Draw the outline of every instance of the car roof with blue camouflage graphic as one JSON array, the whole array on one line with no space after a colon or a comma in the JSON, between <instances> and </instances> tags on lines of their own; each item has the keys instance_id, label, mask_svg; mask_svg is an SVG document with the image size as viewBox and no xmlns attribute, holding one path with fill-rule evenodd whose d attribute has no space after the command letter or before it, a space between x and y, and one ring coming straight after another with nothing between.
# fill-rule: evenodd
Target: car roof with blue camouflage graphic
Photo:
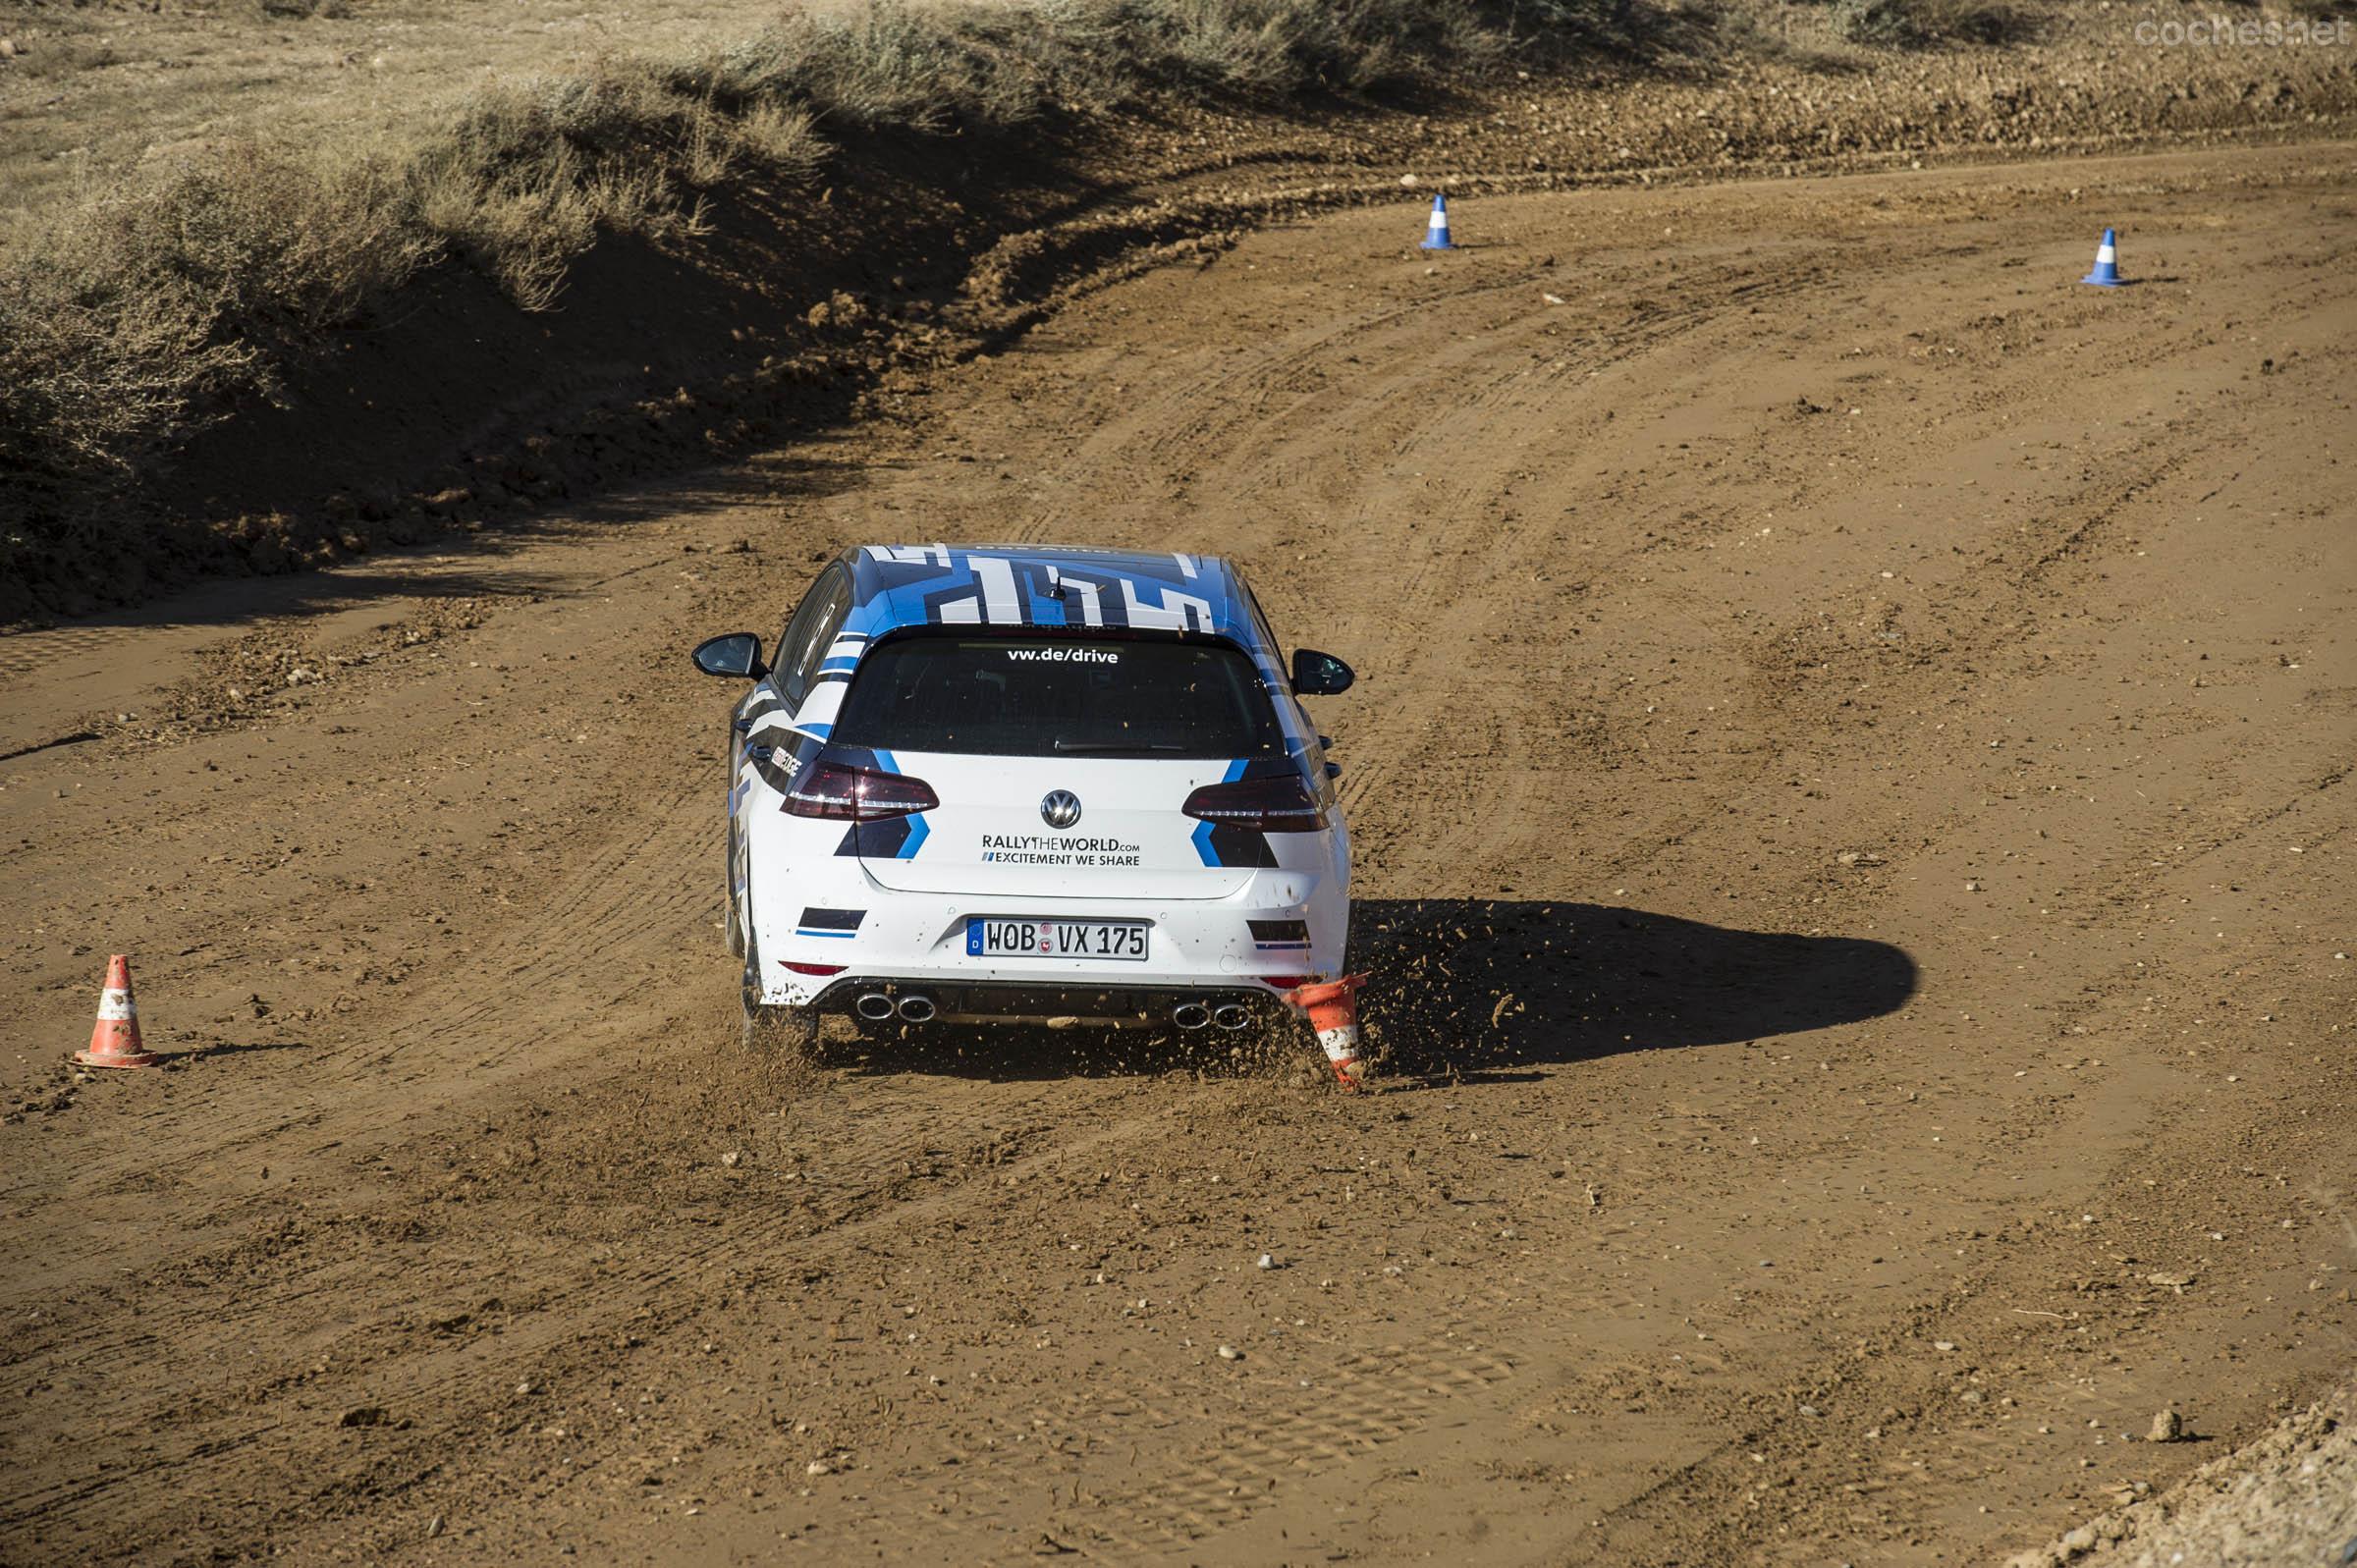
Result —
<instances>
[{"instance_id":1,"label":"car roof with blue camouflage graphic","mask_svg":"<svg viewBox=\"0 0 2357 1568\"><path fill-rule=\"evenodd\" d=\"M842 631L872 641L902 628L930 625L1133 627L1208 633L1267 654L1249 600L1230 564L1218 558L1178 553L1157 554L1056 546L959 546L933 545L865 545L847 553L853 604Z\"/></svg>"}]
</instances>

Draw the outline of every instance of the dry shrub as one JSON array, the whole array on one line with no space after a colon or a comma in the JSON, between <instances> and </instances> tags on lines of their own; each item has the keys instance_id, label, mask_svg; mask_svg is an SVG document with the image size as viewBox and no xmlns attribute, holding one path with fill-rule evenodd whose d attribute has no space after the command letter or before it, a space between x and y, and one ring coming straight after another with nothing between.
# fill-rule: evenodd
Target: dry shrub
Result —
<instances>
[{"instance_id":1,"label":"dry shrub","mask_svg":"<svg viewBox=\"0 0 2357 1568\"><path fill-rule=\"evenodd\" d=\"M726 101L768 100L799 104L823 127L936 132L968 127L1012 128L1053 112L1115 107L1149 96L1277 98L1317 90L1363 91L1409 82L1494 57L1514 45L1555 47L1602 38L1594 20L1623 8L1626 0L1530 0L1502 6L1474 0L1037 0L1028 5L876 1L854 12L800 12L682 73L683 82Z\"/></svg>"},{"instance_id":2,"label":"dry shrub","mask_svg":"<svg viewBox=\"0 0 2357 1568\"><path fill-rule=\"evenodd\" d=\"M743 115L735 125L738 145L745 156L793 182L804 182L814 175L825 156L825 143L817 132L814 120L806 110L776 103L762 103Z\"/></svg>"},{"instance_id":3,"label":"dry shrub","mask_svg":"<svg viewBox=\"0 0 2357 1568\"><path fill-rule=\"evenodd\" d=\"M829 135L979 130L1017 136L1030 121L1106 111L1142 98L1283 97L1320 91L1360 91L1432 78L1515 48L1561 49L1614 40L1636 0L951 0L927 6L872 0L858 9L798 12L735 48L668 65L609 58L574 74L498 84L475 95L444 131L395 159L351 159L235 144L161 175L138 175L22 234L0 257L0 467L22 478L0 491L8 506L5 569L26 578L100 524L103 509L144 477L150 458L250 396L268 396L325 330L357 321L421 269L454 254L496 279L519 308L541 311L559 302L569 262L609 231L662 236L700 230L701 192L748 177L789 185L813 179L829 152ZM1987 0L1842 0L1857 4L1972 5ZM341 0L267 0L322 15Z\"/></svg>"},{"instance_id":4,"label":"dry shrub","mask_svg":"<svg viewBox=\"0 0 2357 1568\"><path fill-rule=\"evenodd\" d=\"M451 128L398 164L233 144L162 175L126 182L18 233L0 262L0 466L16 476L5 559L17 572L69 532L88 527L162 445L184 439L241 397L271 394L281 369L330 328L352 323L421 268L454 251L495 279L521 309L547 309L560 298L567 264L605 231L669 234L696 228L691 194L752 168L793 184L811 177L825 152L807 110L768 101L732 118L644 65L605 62L582 74L501 85L477 95Z\"/></svg>"},{"instance_id":5,"label":"dry shrub","mask_svg":"<svg viewBox=\"0 0 2357 1568\"><path fill-rule=\"evenodd\" d=\"M938 133L960 124L1015 125L1035 114L1043 93L1023 83L1026 61L1020 52L990 46L1015 32L1005 25L1010 16L1049 27L1061 7L1046 4L1035 13L976 6L915 8L893 0L876 0L858 11L796 12L754 37L715 54L691 74L696 84L725 100L786 102L804 108L822 125L870 131L887 128Z\"/></svg>"},{"instance_id":6,"label":"dry shrub","mask_svg":"<svg viewBox=\"0 0 2357 1568\"><path fill-rule=\"evenodd\" d=\"M694 195L748 170L791 185L807 180L822 160L823 146L804 113L777 103L753 103L731 115L685 72L662 72L643 62L604 60L580 74L524 80L479 93L450 132L414 162L424 226L500 282L514 302L527 309L548 309L560 295L566 263L604 232L664 236L698 228Z\"/></svg>"},{"instance_id":7,"label":"dry shrub","mask_svg":"<svg viewBox=\"0 0 2357 1568\"><path fill-rule=\"evenodd\" d=\"M1435 57L1473 61L1496 52L1503 39L1473 7L1422 5L1390 0L1361 0L1356 4L1321 5L1298 0L1156 0L1175 71L1221 90L1259 95L1293 93L1317 85L1363 91L1413 80Z\"/></svg>"},{"instance_id":8,"label":"dry shrub","mask_svg":"<svg viewBox=\"0 0 2357 1568\"><path fill-rule=\"evenodd\" d=\"M478 180L470 167L447 165L427 173L420 182L420 217L433 232L448 237L475 265L495 279L513 302L529 311L550 309L562 289L567 261L594 242L598 205L575 173L576 156L561 152L546 169Z\"/></svg>"},{"instance_id":9,"label":"dry shrub","mask_svg":"<svg viewBox=\"0 0 2357 1568\"><path fill-rule=\"evenodd\" d=\"M19 475L20 498L34 509L75 496L103 497L128 480L154 446L192 429L225 394L270 392L275 365L325 328L350 320L365 301L400 286L434 250L406 219L403 175L374 161L293 160L250 144L236 144L153 183L107 190L34 228L0 262L0 467ZM12 554L26 542L12 530Z\"/></svg>"},{"instance_id":10,"label":"dry shrub","mask_svg":"<svg viewBox=\"0 0 2357 1568\"><path fill-rule=\"evenodd\" d=\"M1850 42L1901 48L1922 48L1950 43L1993 45L2017 40L2035 30L2032 18L2000 0L1834 0L1828 15L1835 33Z\"/></svg>"}]
</instances>

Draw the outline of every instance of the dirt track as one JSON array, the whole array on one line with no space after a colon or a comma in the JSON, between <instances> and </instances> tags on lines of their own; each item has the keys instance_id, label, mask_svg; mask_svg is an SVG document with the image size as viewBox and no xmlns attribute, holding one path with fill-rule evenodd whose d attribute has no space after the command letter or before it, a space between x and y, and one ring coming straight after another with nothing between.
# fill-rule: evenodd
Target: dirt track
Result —
<instances>
[{"instance_id":1,"label":"dirt track","mask_svg":"<svg viewBox=\"0 0 2357 1568\"><path fill-rule=\"evenodd\" d=\"M2165 1485L2352 1364L2349 771L2357 730L2349 448L2357 290L2348 147L2344 144L1460 204L1461 255L1423 258L1406 205L1265 233L1199 269L1158 271L1086 298L1001 358L899 389L903 420L473 551L204 591L146 616L0 642L9 918L5 1443L0 1553L10 1561L530 1558L999 1560L1061 1553L1232 1561L1954 1563L2047 1540L2134 1481ZM735 975L717 931L721 691L682 657L703 631L777 627L812 564L848 540L1012 537L1191 547L1240 558L1284 630L1352 659L1363 684L1327 706L1360 855L1360 958L1383 990L1388 1092L1353 1101L1297 1085L1284 1061L1166 1060L1132 1044L931 1045L795 1075L729 1052ZM110 947L134 952L150 1040L187 1054L177 1070L76 1085L61 1072ZM2138 289L2075 286L2108 222ZM2170 1403L2203 1441L2125 1443Z\"/></svg>"}]
</instances>

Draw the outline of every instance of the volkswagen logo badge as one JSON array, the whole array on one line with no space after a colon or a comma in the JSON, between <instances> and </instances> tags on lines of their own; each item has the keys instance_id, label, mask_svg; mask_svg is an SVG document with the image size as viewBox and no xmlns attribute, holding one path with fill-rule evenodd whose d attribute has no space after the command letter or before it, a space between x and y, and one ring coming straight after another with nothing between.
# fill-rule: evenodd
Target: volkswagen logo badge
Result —
<instances>
[{"instance_id":1,"label":"volkswagen logo badge","mask_svg":"<svg viewBox=\"0 0 2357 1568\"><path fill-rule=\"evenodd\" d=\"M1081 801L1072 792L1059 789L1046 795L1041 804L1041 816L1049 827L1060 830L1069 829L1079 821L1082 813Z\"/></svg>"}]
</instances>

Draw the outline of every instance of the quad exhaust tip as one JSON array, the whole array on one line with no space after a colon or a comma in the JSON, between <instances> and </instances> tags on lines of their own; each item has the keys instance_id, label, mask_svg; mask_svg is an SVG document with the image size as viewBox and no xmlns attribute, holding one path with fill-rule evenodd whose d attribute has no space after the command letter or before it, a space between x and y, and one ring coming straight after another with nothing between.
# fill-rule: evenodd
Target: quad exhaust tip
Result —
<instances>
[{"instance_id":1,"label":"quad exhaust tip","mask_svg":"<svg viewBox=\"0 0 2357 1568\"><path fill-rule=\"evenodd\" d=\"M1212 1020L1222 1030L1234 1031L1245 1029L1252 1022L1249 1010L1240 1004L1229 1003L1219 1007L1211 1014Z\"/></svg>"},{"instance_id":2,"label":"quad exhaust tip","mask_svg":"<svg viewBox=\"0 0 2357 1568\"><path fill-rule=\"evenodd\" d=\"M921 995L911 995L901 999L898 1003L899 1016L904 1020L912 1023L923 1023L932 1020L936 1014L935 1004L930 999Z\"/></svg>"},{"instance_id":3,"label":"quad exhaust tip","mask_svg":"<svg viewBox=\"0 0 2357 1568\"><path fill-rule=\"evenodd\" d=\"M1201 1029L1212 1022L1213 1015L1210 1009L1198 1002L1182 1002L1173 1007L1171 1014L1172 1022L1181 1029L1188 1030Z\"/></svg>"},{"instance_id":4,"label":"quad exhaust tip","mask_svg":"<svg viewBox=\"0 0 2357 1568\"><path fill-rule=\"evenodd\" d=\"M854 1001L854 1009L858 1016L869 1021L884 1021L894 1016L895 1006L893 1000L886 994L878 991L871 991L859 995Z\"/></svg>"}]
</instances>

